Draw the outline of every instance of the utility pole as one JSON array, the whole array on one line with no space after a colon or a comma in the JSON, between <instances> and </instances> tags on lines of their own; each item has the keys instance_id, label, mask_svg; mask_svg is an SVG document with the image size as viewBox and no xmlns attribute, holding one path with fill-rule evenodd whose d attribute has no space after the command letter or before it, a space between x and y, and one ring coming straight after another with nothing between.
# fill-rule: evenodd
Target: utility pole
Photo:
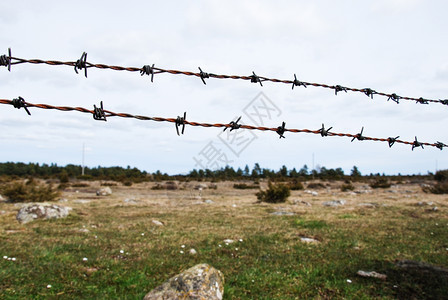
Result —
<instances>
[{"instance_id":1,"label":"utility pole","mask_svg":"<svg viewBox=\"0 0 448 300\"><path fill-rule=\"evenodd\" d=\"M84 176L85 160L85 143L83 143L82 154L82 176Z\"/></svg>"}]
</instances>

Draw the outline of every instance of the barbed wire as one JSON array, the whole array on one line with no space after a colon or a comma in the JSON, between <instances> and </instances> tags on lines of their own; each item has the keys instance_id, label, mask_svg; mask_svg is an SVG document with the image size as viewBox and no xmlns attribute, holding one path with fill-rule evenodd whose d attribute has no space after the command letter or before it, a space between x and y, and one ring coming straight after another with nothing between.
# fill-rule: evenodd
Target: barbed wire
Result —
<instances>
[{"instance_id":1,"label":"barbed wire","mask_svg":"<svg viewBox=\"0 0 448 300\"><path fill-rule=\"evenodd\" d=\"M391 147L396 143L411 145L413 151L414 148L428 146L435 147L441 150L448 145L438 141L435 143L419 142L416 136L413 142L398 139L400 136L384 138L376 138L363 135L364 126L358 134L329 132L334 127L326 128L323 123L321 128L316 130L304 129L293 129L285 128L286 123L282 121L282 125L274 128L239 124L241 117L236 120L226 124L222 123L200 123L186 120L186 112L184 112L183 117L178 116L177 118L151 117L126 113L117 113L103 108L103 103L101 100L99 108L95 104L93 110L81 107L59 106L55 106L47 104L36 104L25 101L21 96L12 100L6 99L0 99L0 104L11 105L18 109L24 108L29 115L31 115L28 108L32 107L36 108L63 111L74 111L91 114L95 120L107 121L107 118L113 117L132 118L145 121L168 122L175 124L177 134L180 136L179 127L182 126L181 133L184 135L185 125L205 127L208 128L221 128L233 130L243 129L276 132L280 138L285 138L284 134L287 132L296 133L303 133L318 134L323 137L332 136L352 138L352 142L355 140L363 141L367 140L371 141L386 142Z\"/></svg>"},{"instance_id":2,"label":"barbed wire","mask_svg":"<svg viewBox=\"0 0 448 300\"><path fill-rule=\"evenodd\" d=\"M141 76L146 75L151 76L152 83L155 74L166 73L174 75L182 75L199 77L206 86L206 79L212 78L221 79L232 79L249 81L253 83L258 83L263 87L263 82L267 81L275 83L291 84L293 90L295 86L301 86L305 87L312 86L334 90L336 96L339 92L358 92L364 94L372 99L376 95L387 97L387 101L391 100L399 105L400 100L415 101L419 104L439 103L444 105L448 105L448 99L440 100L410 97L400 96L395 93L390 93L378 92L370 88L355 88L338 85L331 85L320 83L316 83L298 80L296 74L294 74L294 79L290 80L271 78L256 75L254 71L250 76L217 74L205 72L199 67L199 72L184 71L167 69L156 67L154 64L141 67L125 67L113 65L99 64L94 64L87 61L87 53L83 52L80 59L76 61L69 61L67 62L54 60L26 59L11 56L11 50L9 47L8 54L0 56L0 66L6 66L10 72L11 66L25 63L34 64L44 64L54 66L64 65L74 67L75 72L78 73L78 70L84 70L85 77L87 77L87 68L108 69L117 71L140 72Z\"/></svg>"}]
</instances>

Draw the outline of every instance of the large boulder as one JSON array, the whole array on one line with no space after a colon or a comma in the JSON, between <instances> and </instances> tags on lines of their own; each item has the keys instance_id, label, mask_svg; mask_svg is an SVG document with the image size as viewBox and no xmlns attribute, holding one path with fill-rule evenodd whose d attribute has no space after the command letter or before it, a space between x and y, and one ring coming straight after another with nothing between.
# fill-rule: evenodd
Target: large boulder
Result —
<instances>
[{"instance_id":1,"label":"large boulder","mask_svg":"<svg viewBox=\"0 0 448 300\"><path fill-rule=\"evenodd\" d=\"M16 218L20 223L27 223L33 221L37 219L55 219L67 217L72 208L68 207L60 206L53 204L36 203L32 203L23 206L19 211Z\"/></svg>"},{"instance_id":2,"label":"large boulder","mask_svg":"<svg viewBox=\"0 0 448 300\"><path fill-rule=\"evenodd\" d=\"M180 299L204 299L219 300L223 298L224 288L224 276L220 271L207 264L199 264L171 278L161 285L155 288L144 297L144 300L161 299L169 300Z\"/></svg>"}]
</instances>

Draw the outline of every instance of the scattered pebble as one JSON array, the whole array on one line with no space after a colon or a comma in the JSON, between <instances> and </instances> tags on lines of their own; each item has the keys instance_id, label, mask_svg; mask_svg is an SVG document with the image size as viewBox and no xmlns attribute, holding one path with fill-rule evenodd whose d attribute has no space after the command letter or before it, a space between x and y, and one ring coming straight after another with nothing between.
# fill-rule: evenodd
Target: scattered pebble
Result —
<instances>
[{"instance_id":1,"label":"scattered pebble","mask_svg":"<svg viewBox=\"0 0 448 300\"><path fill-rule=\"evenodd\" d=\"M233 204L232 207L234 207L234 208L238 206L235 204Z\"/></svg>"},{"instance_id":2,"label":"scattered pebble","mask_svg":"<svg viewBox=\"0 0 448 300\"><path fill-rule=\"evenodd\" d=\"M184 254L184 251L181 250L180 253L183 254Z\"/></svg>"},{"instance_id":3,"label":"scattered pebble","mask_svg":"<svg viewBox=\"0 0 448 300\"><path fill-rule=\"evenodd\" d=\"M227 244L230 244L234 242L235 241L231 239L227 239L223 241Z\"/></svg>"},{"instance_id":4,"label":"scattered pebble","mask_svg":"<svg viewBox=\"0 0 448 300\"><path fill-rule=\"evenodd\" d=\"M239 242L243 242L243 239L239 239Z\"/></svg>"},{"instance_id":5,"label":"scattered pebble","mask_svg":"<svg viewBox=\"0 0 448 300\"><path fill-rule=\"evenodd\" d=\"M3 256L3 259L7 259L9 257L7 256ZM448 251L448 248L447 249Z\"/></svg>"},{"instance_id":6,"label":"scattered pebble","mask_svg":"<svg viewBox=\"0 0 448 300\"><path fill-rule=\"evenodd\" d=\"M197 253L197 251L196 250L192 248L192 249L189 250L189 253L192 255L196 255Z\"/></svg>"},{"instance_id":7,"label":"scattered pebble","mask_svg":"<svg viewBox=\"0 0 448 300\"><path fill-rule=\"evenodd\" d=\"M185 248L185 245L181 245L181 248Z\"/></svg>"},{"instance_id":8,"label":"scattered pebble","mask_svg":"<svg viewBox=\"0 0 448 300\"><path fill-rule=\"evenodd\" d=\"M358 276L364 277L377 278L382 280L386 280L387 279L387 275L375 272L375 271L368 272L360 270L357 273Z\"/></svg>"},{"instance_id":9,"label":"scattered pebble","mask_svg":"<svg viewBox=\"0 0 448 300\"><path fill-rule=\"evenodd\" d=\"M141 236L144 236L145 234L146 233L141 233Z\"/></svg>"},{"instance_id":10,"label":"scattered pebble","mask_svg":"<svg viewBox=\"0 0 448 300\"><path fill-rule=\"evenodd\" d=\"M161 222L157 220L152 220L152 223L158 226L163 226L165 225Z\"/></svg>"},{"instance_id":11,"label":"scattered pebble","mask_svg":"<svg viewBox=\"0 0 448 300\"><path fill-rule=\"evenodd\" d=\"M50 289L52 287L49 283L46 287L48 289Z\"/></svg>"},{"instance_id":12,"label":"scattered pebble","mask_svg":"<svg viewBox=\"0 0 448 300\"><path fill-rule=\"evenodd\" d=\"M122 250L118 251L122 254L124 254L124 250Z\"/></svg>"},{"instance_id":13,"label":"scattered pebble","mask_svg":"<svg viewBox=\"0 0 448 300\"><path fill-rule=\"evenodd\" d=\"M312 238L304 237L300 237L300 240L305 243L319 243L321 242L317 240Z\"/></svg>"},{"instance_id":14,"label":"scattered pebble","mask_svg":"<svg viewBox=\"0 0 448 300\"><path fill-rule=\"evenodd\" d=\"M235 248L235 251L238 251L238 248Z\"/></svg>"},{"instance_id":15,"label":"scattered pebble","mask_svg":"<svg viewBox=\"0 0 448 300\"><path fill-rule=\"evenodd\" d=\"M220 244L217 246L222 247L222 245ZM447 250L448 250L448 249L447 248Z\"/></svg>"},{"instance_id":16,"label":"scattered pebble","mask_svg":"<svg viewBox=\"0 0 448 300\"><path fill-rule=\"evenodd\" d=\"M88 258L85 257L81 260L85 261L88 261Z\"/></svg>"},{"instance_id":17,"label":"scattered pebble","mask_svg":"<svg viewBox=\"0 0 448 300\"><path fill-rule=\"evenodd\" d=\"M230 243L225 243L226 246L230 245L228 244Z\"/></svg>"},{"instance_id":18,"label":"scattered pebble","mask_svg":"<svg viewBox=\"0 0 448 300\"><path fill-rule=\"evenodd\" d=\"M95 236L93 237L96 239L99 237Z\"/></svg>"},{"instance_id":19,"label":"scattered pebble","mask_svg":"<svg viewBox=\"0 0 448 300\"><path fill-rule=\"evenodd\" d=\"M348 282L346 283L351 283L353 282L349 279L345 280Z\"/></svg>"},{"instance_id":20,"label":"scattered pebble","mask_svg":"<svg viewBox=\"0 0 448 300\"><path fill-rule=\"evenodd\" d=\"M10 259L13 261L16 261L16 258L14 257Z\"/></svg>"}]
</instances>

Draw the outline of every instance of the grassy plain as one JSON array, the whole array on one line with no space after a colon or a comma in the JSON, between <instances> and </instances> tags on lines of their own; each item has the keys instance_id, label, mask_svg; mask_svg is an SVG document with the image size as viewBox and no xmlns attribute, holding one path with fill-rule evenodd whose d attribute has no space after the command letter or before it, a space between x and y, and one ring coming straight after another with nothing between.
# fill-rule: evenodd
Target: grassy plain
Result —
<instances>
[{"instance_id":1,"label":"grassy plain","mask_svg":"<svg viewBox=\"0 0 448 300\"><path fill-rule=\"evenodd\" d=\"M125 186L112 186L113 195L99 197L94 194L101 182L85 182L86 186L66 188L61 196L67 201L56 204L73 207L72 213L65 219L36 221L21 225L14 219L19 207L9 203L0 203L0 299L142 299L145 294L172 276L198 263L207 263L222 271L225 277L225 299L373 299L377 298L390 299L448 299L448 279L428 272L404 270L395 265L396 260L414 260L448 268L448 195L423 194L419 185L406 182L384 189L371 189L364 183L354 183L356 191L341 192L342 182L324 182L325 188L317 190L317 196L305 191L293 191L286 203L276 204L257 203L254 189L233 189L233 182L219 182L216 189L194 190L195 183L183 183L178 190L152 190L153 183L149 182ZM386 280L356 276L357 270L374 271L388 275ZM346 200L345 206L325 207L323 201ZM301 237L315 238L320 243L303 243ZM196 255L188 254L191 247L197 251ZM156 225L152 220L163 222L164 226ZM233 243L225 244L225 239L233 239ZM282 211L286 215L273 215Z\"/></svg>"}]
</instances>

